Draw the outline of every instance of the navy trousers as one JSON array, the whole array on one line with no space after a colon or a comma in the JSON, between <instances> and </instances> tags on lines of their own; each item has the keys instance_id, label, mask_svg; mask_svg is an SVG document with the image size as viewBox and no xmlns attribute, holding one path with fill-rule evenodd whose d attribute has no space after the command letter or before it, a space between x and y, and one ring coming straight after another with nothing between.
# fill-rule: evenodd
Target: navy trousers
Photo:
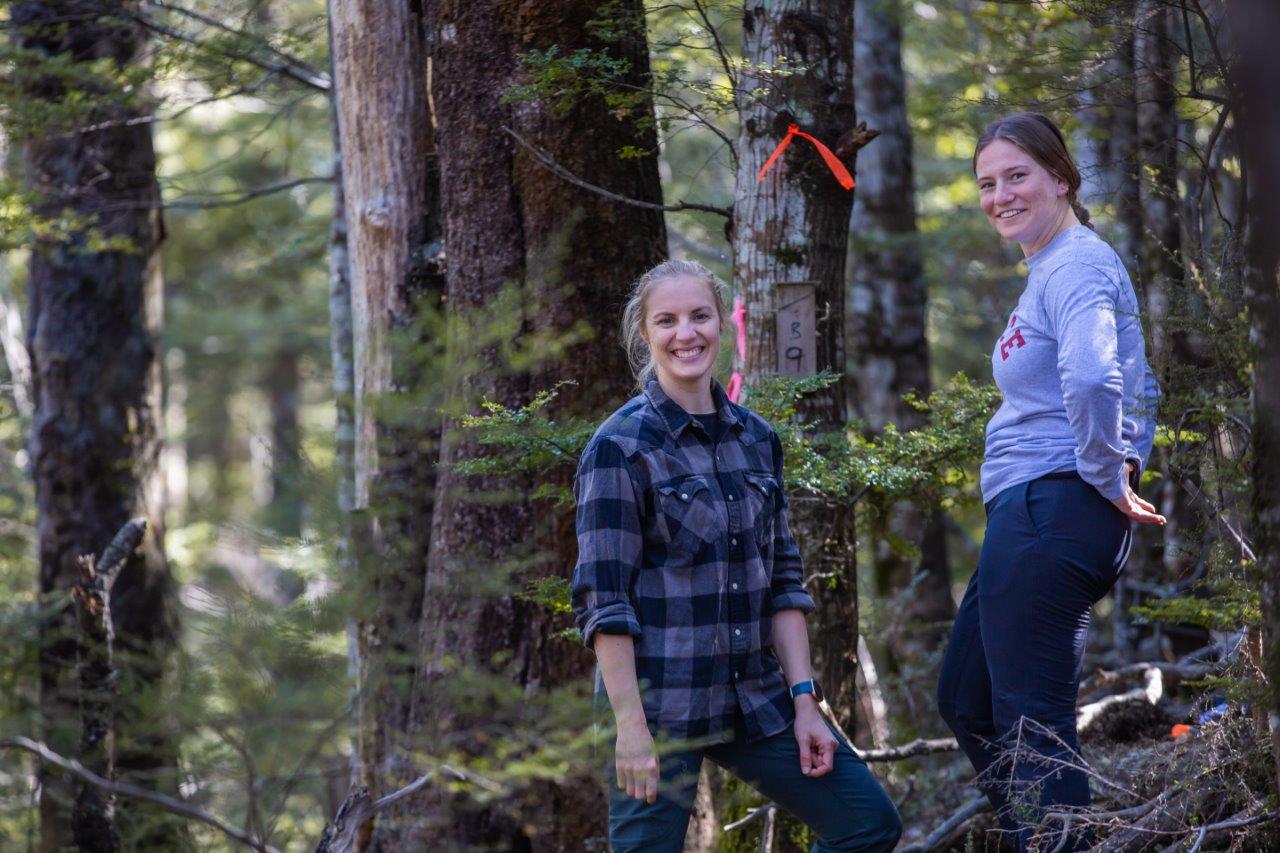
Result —
<instances>
[{"instance_id":1,"label":"navy trousers","mask_svg":"<svg viewBox=\"0 0 1280 853\"><path fill-rule=\"evenodd\" d=\"M750 743L733 742L661 756L658 798L653 805L629 796L612 783L608 791L610 848L616 853L681 853L704 757L712 760L790 812L814 830L818 838L812 849L816 853L832 851L865 851L869 853L888 853L894 849L903 828L895 807L869 769L832 728L838 743L833 769L822 777L810 778L801 773L798 744L791 726L777 735Z\"/></svg>"},{"instance_id":2,"label":"navy trousers","mask_svg":"<svg viewBox=\"0 0 1280 853\"><path fill-rule=\"evenodd\" d=\"M1032 827L1048 807L1086 808L1091 799L1076 732L1076 701L1091 608L1114 584L1131 546L1129 519L1077 475L1054 475L1004 489L987 506L987 527L979 564L962 600L941 669L938 692L939 710L978 773L978 783L1020 850L1026 849ZM1087 838L1076 837L1061 849L1076 849L1087 844Z\"/></svg>"}]
</instances>

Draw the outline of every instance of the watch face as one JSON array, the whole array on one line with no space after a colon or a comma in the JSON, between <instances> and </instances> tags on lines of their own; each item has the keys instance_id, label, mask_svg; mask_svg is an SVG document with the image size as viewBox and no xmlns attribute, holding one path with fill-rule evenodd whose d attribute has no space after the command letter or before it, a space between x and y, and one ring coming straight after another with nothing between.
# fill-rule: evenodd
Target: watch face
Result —
<instances>
[{"instance_id":1,"label":"watch face","mask_svg":"<svg viewBox=\"0 0 1280 853\"><path fill-rule=\"evenodd\" d=\"M812 682L814 697L821 704L824 700L824 695L818 681L815 678Z\"/></svg>"}]
</instances>

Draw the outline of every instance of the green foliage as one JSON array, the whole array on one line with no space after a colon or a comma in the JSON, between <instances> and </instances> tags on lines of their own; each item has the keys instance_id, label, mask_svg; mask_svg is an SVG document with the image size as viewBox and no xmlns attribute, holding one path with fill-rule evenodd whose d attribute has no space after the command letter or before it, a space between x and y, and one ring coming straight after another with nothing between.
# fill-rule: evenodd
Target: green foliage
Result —
<instances>
[{"instance_id":1,"label":"green foliage","mask_svg":"<svg viewBox=\"0 0 1280 853\"><path fill-rule=\"evenodd\" d=\"M786 483L792 492L831 501L856 502L871 494L884 501L909 497L927 503L961 495L969 469L981 455L983 428L994 407L997 394L992 386L975 385L961 375L923 401L912 397L911 404L928 417L927 425L904 433L891 426L874 439L862 438L856 429L831 431L795 420L802 397L832 385L835 375L823 373L802 379L771 377L750 389L750 406L774 425L784 449ZM454 469L467 476L530 474L540 483L533 495L564 512L572 503L572 492L566 482L595 427L582 421L555 422L545 412L565 382L537 394L527 405L509 408L488 400L481 405L486 414L463 416L462 426L471 431L483 454L457 462ZM568 613L568 584L559 578L539 580L524 596L556 613Z\"/></svg>"},{"instance_id":2,"label":"green foliage","mask_svg":"<svg viewBox=\"0 0 1280 853\"><path fill-rule=\"evenodd\" d=\"M527 405L511 409L491 401L482 403L486 415L464 415L460 423L463 428L473 430L479 444L494 451L487 455L460 460L454 468L466 476L482 476L490 474L545 474L557 468L573 467L594 430L594 426L581 421L559 424L546 416L545 410L565 384L577 384L567 379L550 389L539 392ZM572 491L554 479L546 479L537 488L532 497L551 499L557 506L572 502Z\"/></svg>"},{"instance_id":3,"label":"green foliage","mask_svg":"<svg viewBox=\"0 0 1280 853\"><path fill-rule=\"evenodd\" d=\"M1256 581L1238 576L1221 576L1208 579L1194 587L1195 595L1165 598L1131 609L1134 615L1143 621L1193 625L1215 631L1234 632L1248 627L1259 628L1262 624L1261 596Z\"/></svg>"}]
</instances>

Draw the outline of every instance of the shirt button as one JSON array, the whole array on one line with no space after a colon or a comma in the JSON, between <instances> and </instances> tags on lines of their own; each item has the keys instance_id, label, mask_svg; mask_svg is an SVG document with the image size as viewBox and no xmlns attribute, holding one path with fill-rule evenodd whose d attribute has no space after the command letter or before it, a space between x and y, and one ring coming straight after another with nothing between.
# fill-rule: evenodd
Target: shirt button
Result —
<instances>
[{"instance_id":1,"label":"shirt button","mask_svg":"<svg viewBox=\"0 0 1280 853\"><path fill-rule=\"evenodd\" d=\"M735 679L738 679L740 674L739 673L738 671L735 671L734 674L733 673Z\"/></svg>"},{"instance_id":2,"label":"shirt button","mask_svg":"<svg viewBox=\"0 0 1280 853\"><path fill-rule=\"evenodd\" d=\"M688 500L689 498L688 494L686 493L681 493L681 498L684 500Z\"/></svg>"},{"instance_id":3,"label":"shirt button","mask_svg":"<svg viewBox=\"0 0 1280 853\"><path fill-rule=\"evenodd\" d=\"M730 587L734 590L737 590L739 586L740 585L736 582L732 582Z\"/></svg>"},{"instance_id":4,"label":"shirt button","mask_svg":"<svg viewBox=\"0 0 1280 853\"><path fill-rule=\"evenodd\" d=\"M735 495L731 493L727 495L727 499L731 501L735 500Z\"/></svg>"},{"instance_id":5,"label":"shirt button","mask_svg":"<svg viewBox=\"0 0 1280 853\"><path fill-rule=\"evenodd\" d=\"M738 542L738 541L736 537L732 538L731 539L731 545L737 546Z\"/></svg>"},{"instance_id":6,"label":"shirt button","mask_svg":"<svg viewBox=\"0 0 1280 853\"><path fill-rule=\"evenodd\" d=\"M741 629L735 629L734 634L735 632L735 636L740 636L741 634Z\"/></svg>"}]
</instances>

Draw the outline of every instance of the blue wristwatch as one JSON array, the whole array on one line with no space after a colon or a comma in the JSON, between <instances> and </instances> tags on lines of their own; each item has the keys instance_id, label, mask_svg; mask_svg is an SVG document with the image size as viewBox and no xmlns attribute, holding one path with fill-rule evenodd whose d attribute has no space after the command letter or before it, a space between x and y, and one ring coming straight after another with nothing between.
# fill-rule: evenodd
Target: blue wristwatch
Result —
<instances>
[{"instance_id":1,"label":"blue wristwatch","mask_svg":"<svg viewBox=\"0 0 1280 853\"><path fill-rule=\"evenodd\" d=\"M813 679L809 679L798 683L790 687L790 695L794 699L803 694L811 694L820 703L824 700L821 689L817 681Z\"/></svg>"}]
</instances>

